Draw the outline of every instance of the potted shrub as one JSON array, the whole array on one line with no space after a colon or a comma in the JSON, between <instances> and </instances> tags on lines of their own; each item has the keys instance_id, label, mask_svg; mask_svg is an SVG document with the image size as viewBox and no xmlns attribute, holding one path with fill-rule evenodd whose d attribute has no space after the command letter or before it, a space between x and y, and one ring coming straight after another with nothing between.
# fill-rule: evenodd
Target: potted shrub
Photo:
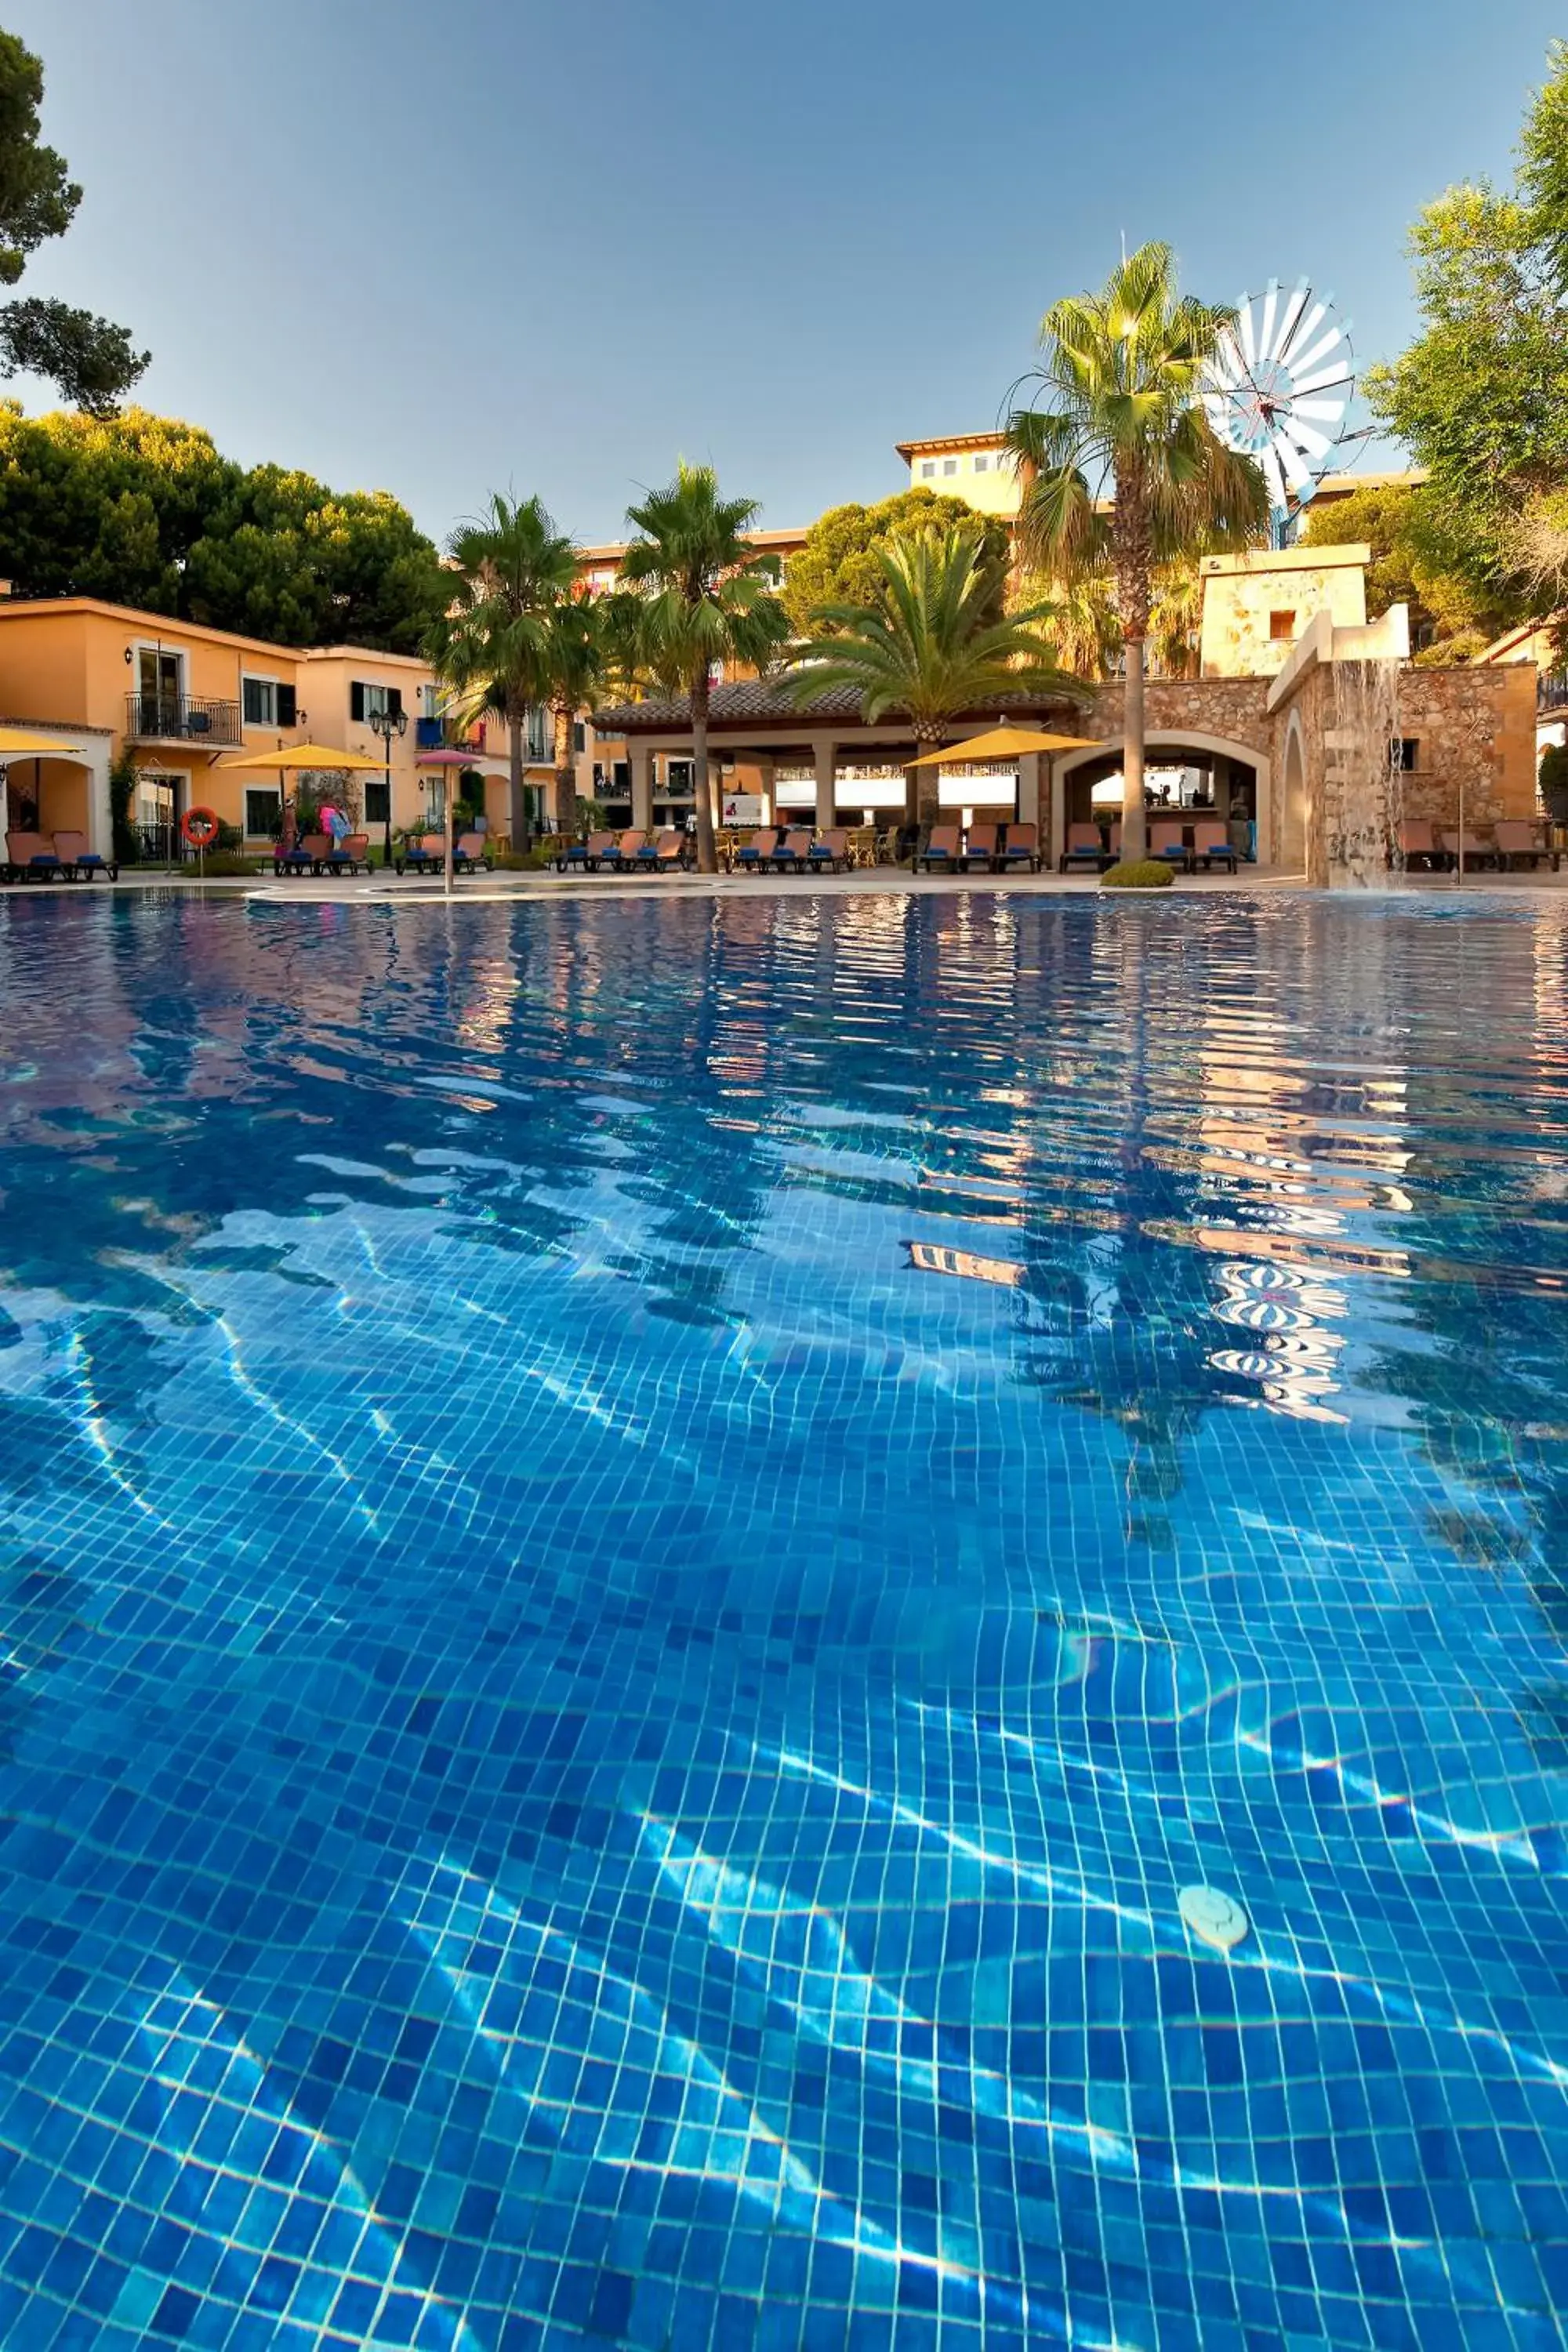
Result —
<instances>
[{"instance_id":1,"label":"potted shrub","mask_svg":"<svg viewBox=\"0 0 1568 2352\"><path fill-rule=\"evenodd\" d=\"M1117 863L1101 875L1101 887L1115 889L1160 889L1172 887L1173 877L1173 866L1169 861L1162 858Z\"/></svg>"},{"instance_id":2,"label":"potted shrub","mask_svg":"<svg viewBox=\"0 0 1568 2352\"><path fill-rule=\"evenodd\" d=\"M1568 824L1568 746L1550 745L1542 754L1538 773L1540 796L1547 816L1553 824Z\"/></svg>"}]
</instances>

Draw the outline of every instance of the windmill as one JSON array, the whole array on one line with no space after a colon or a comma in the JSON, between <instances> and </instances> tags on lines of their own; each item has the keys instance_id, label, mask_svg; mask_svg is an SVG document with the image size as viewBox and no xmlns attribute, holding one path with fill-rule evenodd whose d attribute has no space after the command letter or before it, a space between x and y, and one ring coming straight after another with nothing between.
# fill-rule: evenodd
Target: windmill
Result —
<instances>
[{"instance_id":1,"label":"windmill","mask_svg":"<svg viewBox=\"0 0 1568 2352\"><path fill-rule=\"evenodd\" d=\"M1310 500L1345 433L1344 421L1356 380L1348 321L1338 320L1330 294L1316 298L1310 280L1302 278L1288 296L1272 278L1262 296L1242 296L1234 326L1226 330L1202 384L1203 404L1214 431L1227 446L1253 458L1263 472L1274 512L1276 541L1280 541L1289 517Z\"/></svg>"}]
</instances>

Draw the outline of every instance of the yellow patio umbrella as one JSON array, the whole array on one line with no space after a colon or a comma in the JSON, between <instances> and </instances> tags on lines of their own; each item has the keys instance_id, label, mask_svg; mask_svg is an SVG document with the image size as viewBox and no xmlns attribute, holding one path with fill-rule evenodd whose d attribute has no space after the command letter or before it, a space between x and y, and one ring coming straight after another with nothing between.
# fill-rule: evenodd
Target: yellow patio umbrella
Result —
<instances>
[{"instance_id":1,"label":"yellow patio umbrella","mask_svg":"<svg viewBox=\"0 0 1568 2352\"><path fill-rule=\"evenodd\" d=\"M1053 753L1093 746L1094 739L1073 738L1024 727L999 724L994 729L962 742L943 747L917 758L910 765L946 764L1002 761L1036 753Z\"/></svg>"},{"instance_id":2,"label":"yellow patio umbrella","mask_svg":"<svg viewBox=\"0 0 1568 2352\"><path fill-rule=\"evenodd\" d=\"M31 757L37 758L54 755L68 757L79 756L82 747L78 744L27 730L0 727L0 764L13 758Z\"/></svg>"},{"instance_id":3,"label":"yellow patio umbrella","mask_svg":"<svg viewBox=\"0 0 1568 2352\"><path fill-rule=\"evenodd\" d=\"M382 771L384 761L342 749L306 741L283 750L224 760L216 763L216 772L250 771Z\"/></svg>"}]
</instances>

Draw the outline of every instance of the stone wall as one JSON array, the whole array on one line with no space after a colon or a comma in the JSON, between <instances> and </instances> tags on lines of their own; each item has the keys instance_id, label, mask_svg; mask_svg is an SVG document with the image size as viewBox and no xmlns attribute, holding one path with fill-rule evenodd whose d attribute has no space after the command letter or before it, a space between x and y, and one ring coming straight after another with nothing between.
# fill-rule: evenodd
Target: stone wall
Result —
<instances>
[{"instance_id":1,"label":"stone wall","mask_svg":"<svg viewBox=\"0 0 1568 2352\"><path fill-rule=\"evenodd\" d=\"M1204 677L1220 679L1277 676L1314 616L1327 613L1337 628L1365 624L1365 569L1371 551L1362 542L1335 547L1264 551L1204 559L1201 566L1204 593L1201 628L1201 668ZM1272 633L1276 614L1284 617L1288 633L1278 638Z\"/></svg>"},{"instance_id":2,"label":"stone wall","mask_svg":"<svg viewBox=\"0 0 1568 2352\"><path fill-rule=\"evenodd\" d=\"M1535 754L1536 668L1529 663L1434 668L1406 667L1399 680L1399 728L1402 738L1416 742L1415 766L1403 776L1405 813L1409 816L1456 824L1462 782L1467 825L1487 824L1500 817L1533 817L1536 808Z\"/></svg>"}]
</instances>

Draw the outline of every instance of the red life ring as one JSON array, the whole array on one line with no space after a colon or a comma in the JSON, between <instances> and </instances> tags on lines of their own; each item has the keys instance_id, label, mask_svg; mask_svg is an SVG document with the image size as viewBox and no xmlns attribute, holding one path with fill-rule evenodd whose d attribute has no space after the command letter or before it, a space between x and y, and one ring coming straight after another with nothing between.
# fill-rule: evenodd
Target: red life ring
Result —
<instances>
[{"instance_id":1,"label":"red life ring","mask_svg":"<svg viewBox=\"0 0 1568 2352\"><path fill-rule=\"evenodd\" d=\"M219 818L211 809L199 805L189 808L182 816L180 822L182 835L187 844L200 850L212 845L218 836Z\"/></svg>"}]
</instances>

